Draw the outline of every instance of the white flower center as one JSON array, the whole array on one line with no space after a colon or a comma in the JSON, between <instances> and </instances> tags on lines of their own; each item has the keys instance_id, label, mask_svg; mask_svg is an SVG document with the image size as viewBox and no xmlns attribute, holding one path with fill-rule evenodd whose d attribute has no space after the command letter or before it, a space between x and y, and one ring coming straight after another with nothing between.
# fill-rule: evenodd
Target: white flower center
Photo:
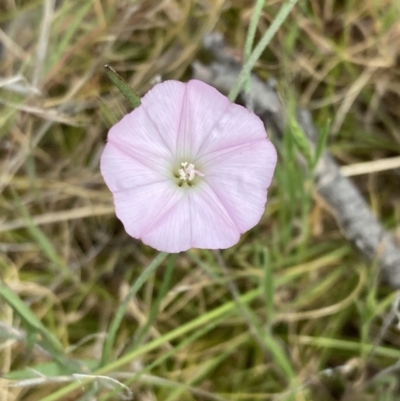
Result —
<instances>
[{"instance_id":1,"label":"white flower center","mask_svg":"<svg viewBox=\"0 0 400 401\"><path fill-rule=\"evenodd\" d=\"M194 164L186 162L182 162L181 165L183 167L178 170L180 180L188 181L192 181L196 175L203 177L205 175L204 174L197 170L195 168Z\"/></svg>"}]
</instances>

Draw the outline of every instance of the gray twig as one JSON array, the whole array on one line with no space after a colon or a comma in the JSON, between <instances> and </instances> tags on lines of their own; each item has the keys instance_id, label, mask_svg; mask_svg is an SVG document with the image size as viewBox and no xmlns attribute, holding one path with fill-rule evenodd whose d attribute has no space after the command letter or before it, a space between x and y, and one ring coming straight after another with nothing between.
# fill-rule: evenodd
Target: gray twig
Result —
<instances>
[{"instance_id":1,"label":"gray twig","mask_svg":"<svg viewBox=\"0 0 400 401\"><path fill-rule=\"evenodd\" d=\"M367 258L371 262L376 262L380 268L381 278L394 288L400 288L400 250L397 246L392 235L386 231L372 213L368 205L352 181L341 174L339 166L326 150L320 158L315 170L315 182L318 195L322 197L335 217L344 234ZM215 60L212 64L206 66L196 62L193 66L194 77L208 83L226 93L230 90L236 81L240 70L240 64L224 44L220 35L210 35L203 44L214 54ZM253 74L251 78L251 87L250 100L254 107L254 112L261 117L268 127L274 130L282 138L284 131L285 123L285 111L272 82L263 81ZM297 113L298 123L310 141L311 147L315 145L318 133L313 123L311 115L307 110L299 108Z\"/></svg>"}]
</instances>

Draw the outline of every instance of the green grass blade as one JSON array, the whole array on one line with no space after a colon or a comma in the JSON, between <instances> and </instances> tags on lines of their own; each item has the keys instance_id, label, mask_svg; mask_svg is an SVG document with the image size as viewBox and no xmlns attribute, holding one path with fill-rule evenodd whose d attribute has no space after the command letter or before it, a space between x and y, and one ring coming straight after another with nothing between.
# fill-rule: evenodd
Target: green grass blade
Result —
<instances>
[{"instance_id":1,"label":"green grass blade","mask_svg":"<svg viewBox=\"0 0 400 401\"><path fill-rule=\"evenodd\" d=\"M283 5L271 25L255 48L248 60L244 65L234 86L228 96L231 101L234 101L243 87L243 85L248 78L251 71L257 61L274 36L277 31L289 14L298 1L299 0L289 0Z\"/></svg>"},{"instance_id":2,"label":"green grass blade","mask_svg":"<svg viewBox=\"0 0 400 401\"><path fill-rule=\"evenodd\" d=\"M65 372L59 365L53 362L48 362L44 363L38 364L26 369L17 370L7 373L3 377L4 379L13 380L24 380L33 378L38 377L38 374L49 377L53 377L62 376ZM86 361L81 361L84 366L91 370L96 368L98 361L92 360L84 360Z\"/></svg>"},{"instance_id":3,"label":"green grass blade","mask_svg":"<svg viewBox=\"0 0 400 401\"><path fill-rule=\"evenodd\" d=\"M49 353L59 365L60 370L65 374L67 373L80 372L80 365L75 361L70 359L66 356L62 345L55 335L53 335L32 312L16 293L6 285L0 281L0 295L13 310L15 314L19 316L27 328L27 342L28 346L33 346L37 343L39 345Z\"/></svg>"},{"instance_id":4,"label":"green grass blade","mask_svg":"<svg viewBox=\"0 0 400 401\"><path fill-rule=\"evenodd\" d=\"M245 63L249 60L251 53L258 24L260 18L262 13L262 10L267 0L256 0L256 2L251 18L246 38L245 46L244 51L244 61ZM250 81L248 76L245 85L245 89L247 93L251 89L249 85Z\"/></svg>"},{"instance_id":5,"label":"green grass blade","mask_svg":"<svg viewBox=\"0 0 400 401\"><path fill-rule=\"evenodd\" d=\"M118 329L122 321L130 300L134 297L137 292L148 279L165 259L168 254L161 252L157 256L148 267L146 267L136 281L135 281L125 299L118 309L110 326L108 334L104 345L101 363L100 366L104 366L109 361L111 353L112 347L113 347Z\"/></svg>"},{"instance_id":6,"label":"green grass blade","mask_svg":"<svg viewBox=\"0 0 400 401\"><path fill-rule=\"evenodd\" d=\"M271 324L274 318L274 281L272 271L272 266L271 266L269 253L267 249L263 247L261 250L262 254L262 264L264 272L262 284L263 288L264 295L264 299L266 311L267 327L270 332L271 330Z\"/></svg>"},{"instance_id":7,"label":"green grass blade","mask_svg":"<svg viewBox=\"0 0 400 401\"><path fill-rule=\"evenodd\" d=\"M146 336L158 313L160 305L169 288L174 270L176 266L177 254L173 254L169 259L163 279L163 281L156 300L151 307L147 322L139 331L139 332L136 336L134 343L131 349L132 350L136 349L141 342L144 337Z\"/></svg>"},{"instance_id":8,"label":"green grass blade","mask_svg":"<svg viewBox=\"0 0 400 401\"><path fill-rule=\"evenodd\" d=\"M47 329L41 322L32 312L16 293L7 286L7 285L0 281L0 295L14 311L22 320L28 328L36 332L41 334L54 348L61 352L62 352L63 348L61 344L57 338L50 332Z\"/></svg>"},{"instance_id":9,"label":"green grass blade","mask_svg":"<svg viewBox=\"0 0 400 401\"><path fill-rule=\"evenodd\" d=\"M24 220L28 223L27 229L35 241L49 260L51 262L56 266L64 277L72 280L76 282L76 278L73 274L60 258L57 252L52 243L41 229L33 223L32 219L28 211L19 198L17 194L13 191L14 199L15 203Z\"/></svg>"},{"instance_id":10,"label":"green grass blade","mask_svg":"<svg viewBox=\"0 0 400 401\"><path fill-rule=\"evenodd\" d=\"M319 137L318 135L318 140L316 146L312 168L314 170L322 154L326 148L328 138L331 124L331 120L329 118L326 123L325 128L321 131Z\"/></svg>"},{"instance_id":11,"label":"green grass blade","mask_svg":"<svg viewBox=\"0 0 400 401\"><path fill-rule=\"evenodd\" d=\"M68 46L73 42L74 36L82 25L82 22L87 15L93 7L93 2L94 1L90 0L85 3L81 2L82 7L77 10L70 11L70 6L74 4L65 2L62 9L56 12L65 18L68 18L68 13L73 13L73 18L71 19L67 29L63 33L61 37L61 41L57 45L52 48L48 56L49 60L47 64L47 72L50 71L63 56L68 50ZM64 23L66 22L62 21L58 24Z\"/></svg>"},{"instance_id":12,"label":"green grass blade","mask_svg":"<svg viewBox=\"0 0 400 401\"><path fill-rule=\"evenodd\" d=\"M152 341L135 350L124 355L121 358L102 367L93 374L105 374L118 369L122 366L147 353L157 348L166 343L182 336L194 330L201 328L205 325L224 316L228 316L236 312L237 306L236 301L231 301L206 313L191 321L174 329L163 336ZM78 389L85 383L89 383L91 379L82 379L81 383L72 383L43 398L41 401L55 401L60 400L65 396ZM249 292L241 297L241 303L249 303L260 295L260 290L258 289Z\"/></svg>"},{"instance_id":13,"label":"green grass blade","mask_svg":"<svg viewBox=\"0 0 400 401\"><path fill-rule=\"evenodd\" d=\"M177 345L173 348L164 353L161 354L161 356L135 374L128 380L124 384L129 385L139 380L142 375L147 373L151 371L155 368L160 365L168 359L175 355L179 351L183 349L216 327L220 323L224 320L224 315L204 325L189 336L184 339ZM115 397L117 390L115 390L99 400L100 401L108 401L111 397Z\"/></svg>"}]
</instances>

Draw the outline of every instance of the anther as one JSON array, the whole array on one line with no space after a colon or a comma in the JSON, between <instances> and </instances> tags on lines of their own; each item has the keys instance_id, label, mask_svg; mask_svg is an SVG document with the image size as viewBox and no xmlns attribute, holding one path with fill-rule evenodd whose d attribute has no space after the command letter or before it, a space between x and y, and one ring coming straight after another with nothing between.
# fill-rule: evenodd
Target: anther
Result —
<instances>
[{"instance_id":1,"label":"anther","mask_svg":"<svg viewBox=\"0 0 400 401\"><path fill-rule=\"evenodd\" d=\"M181 164L182 168L178 170L180 180L185 180L192 181L196 175L203 177L205 175L204 174L197 170L195 168L194 164L186 162L182 162Z\"/></svg>"}]
</instances>

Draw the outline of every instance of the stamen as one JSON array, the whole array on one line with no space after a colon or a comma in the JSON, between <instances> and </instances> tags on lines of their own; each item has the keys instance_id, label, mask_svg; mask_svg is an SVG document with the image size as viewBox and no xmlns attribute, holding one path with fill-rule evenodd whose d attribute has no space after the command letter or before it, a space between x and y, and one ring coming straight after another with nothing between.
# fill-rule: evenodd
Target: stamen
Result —
<instances>
[{"instance_id":1,"label":"stamen","mask_svg":"<svg viewBox=\"0 0 400 401\"><path fill-rule=\"evenodd\" d=\"M185 180L192 181L196 175L203 177L205 175L204 174L197 170L195 168L194 164L186 162L182 162L181 164L182 168L178 170L180 180Z\"/></svg>"}]
</instances>

